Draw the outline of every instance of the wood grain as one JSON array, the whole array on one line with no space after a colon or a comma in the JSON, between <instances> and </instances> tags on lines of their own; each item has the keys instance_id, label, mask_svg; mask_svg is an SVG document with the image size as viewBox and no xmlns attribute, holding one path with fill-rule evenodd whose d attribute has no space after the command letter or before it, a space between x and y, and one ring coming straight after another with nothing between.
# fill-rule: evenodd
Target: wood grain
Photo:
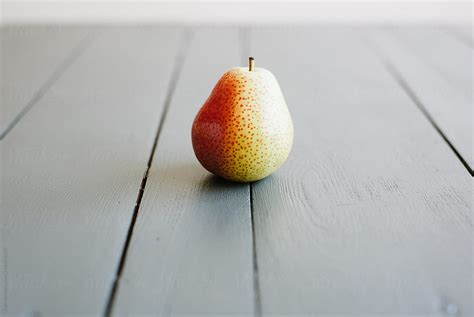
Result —
<instances>
[{"instance_id":1,"label":"wood grain","mask_svg":"<svg viewBox=\"0 0 474 317\"><path fill-rule=\"evenodd\" d=\"M35 97L40 97L49 86L52 80L56 80L68 65L69 57L75 54L78 46L88 33L88 28L84 27L23 27L0 27L0 72L1 76L0 87L0 136L7 128L25 107L29 107L31 102L35 102Z\"/></svg>"},{"instance_id":2,"label":"wood grain","mask_svg":"<svg viewBox=\"0 0 474 317\"><path fill-rule=\"evenodd\" d=\"M253 185L254 213L257 258L263 315L313 314L319 316L363 316L372 315L419 316L443 314L457 310L458 316L472 316L472 211L471 178L450 149L384 67L375 54L363 45L357 32L342 28L295 28L256 28L251 31L251 51L260 66L272 70L279 80L293 116L295 127L295 143L288 162L274 175Z\"/></svg>"},{"instance_id":3,"label":"wood grain","mask_svg":"<svg viewBox=\"0 0 474 317\"><path fill-rule=\"evenodd\" d=\"M101 314L110 290L153 141L170 78L173 61L176 56L180 33L175 29L143 27L139 28L106 29L92 45L63 75L49 90L41 100L2 141L2 230L4 245L8 252L8 272L0 284L8 284L6 313L11 315L34 314L63 316L72 314L92 316Z\"/></svg>"},{"instance_id":4,"label":"wood grain","mask_svg":"<svg viewBox=\"0 0 474 317\"><path fill-rule=\"evenodd\" d=\"M191 128L194 117L221 75L229 69L239 64L239 37L236 29L221 28L217 29L197 29L171 101L170 108L160 135L157 148L136 224L118 294L115 311L118 316L155 315L163 316L188 315L252 315L253 303L252 238L249 193L249 185L227 182L212 176L200 166L193 152L191 142Z\"/></svg>"},{"instance_id":5,"label":"wood grain","mask_svg":"<svg viewBox=\"0 0 474 317\"><path fill-rule=\"evenodd\" d=\"M385 58L395 67L436 123L469 166L471 173L474 167L473 144L473 123L472 100L474 66L472 61L473 51L467 46L443 32L436 29L432 31L424 29L411 28L397 29L396 33L380 30L374 31L370 37Z\"/></svg>"}]
</instances>

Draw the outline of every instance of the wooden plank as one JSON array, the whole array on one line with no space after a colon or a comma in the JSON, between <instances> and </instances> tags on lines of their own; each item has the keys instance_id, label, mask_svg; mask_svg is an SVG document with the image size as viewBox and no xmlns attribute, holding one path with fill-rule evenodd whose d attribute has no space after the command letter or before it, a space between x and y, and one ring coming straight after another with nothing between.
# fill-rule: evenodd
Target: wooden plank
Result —
<instances>
[{"instance_id":1,"label":"wooden plank","mask_svg":"<svg viewBox=\"0 0 474 317\"><path fill-rule=\"evenodd\" d=\"M0 315L6 315L7 309L8 308L7 303L8 298L7 297L8 282L6 277L8 268L7 263L8 252L6 248L4 233L3 211L4 201L3 195L4 189L5 184L3 174L3 166L2 161L4 156L3 147L3 142L0 142L0 206Z\"/></svg>"},{"instance_id":2,"label":"wooden plank","mask_svg":"<svg viewBox=\"0 0 474 317\"><path fill-rule=\"evenodd\" d=\"M459 24L457 25L450 25L445 27L451 34L452 35L461 41L470 46L474 48L474 36L473 25L463 24Z\"/></svg>"},{"instance_id":3,"label":"wooden plank","mask_svg":"<svg viewBox=\"0 0 474 317\"><path fill-rule=\"evenodd\" d=\"M434 43L436 38L427 36L425 41L419 37L420 44L415 48L408 47L390 33L382 30L375 30L369 36L380 53L391 64L396 68L402 78L411 88L426 110L469 166L471 172L474 167L473 144L472 89L470 98L461 92L461 87L456 84L452 85L432 64L426 63L414 52L425 44L430 51L426 51L427 56L436 56L436 60L440 60L440 67L444 69L451 69L450 73L458 73L459 77L465 77L466 82L470 80L472 85L472 75L469 70L474 71L472 60L472 51L461 43L447 39L443 36L439 36L439 43ZM456 56L455 52L461 52L464 57ZM405 31L404 34L411 33L411 29ZM460 60L463 65L458 64Z\"/></svg>"},{"instance_id":4,"label":"wooden plank","mask_svg":"<svg viewBox=\"0 0 474 317\"><path fill-rule=\"evenodd\" d=\"M143 28L106 29L95 42L3 140L2 175L3 188L2 231L8 253L8 271L2 284L7 283L7 314L78 315L102 315L112 284L154 138L179 42L179 29Z\"/></svg>"},{"instance_id":5,"label":"wooden plank","mask_svg":"<svg viewBox=\"0 0 474 317\"><path fill-rule=\"evenodd\" d=\"M138 216L114 310L119 316L124 315L212 315L251 314L253 310L252 236L248 185L227 182L212 176L200 166L193 153L190 133L194 117L223 72L239 64L239 41L237 29L198 29L193 40L172 99L168 115L161 132L156 153Z\"/></svg>"},{"instance_id":6,"label":"wooden plank","mask_svg":"<svg viewBox=\"0 0 474 317\"><path fill-rule=\"evenodd\" d=\"M285 315L310 314L321 316L366 316L370 315L423 316L457 310L460 316L472 316L472 261L471 178L453 153L414 104L385 69L376 56L359 41L360 35L347 29L254 28L251 33L251 49L259 66L272 70L280 82L294 120L295 130L294 148L287 163L274 175L253 185L254 226L262 310L264 315L279 314Z\"/></svg>"},{"instance_id":7,"label":"wooden plank","mask_svg":"<svg viewBox=\"0 0 474 317\"><path fill-rule=\"evenodd\" d=\"M30 102L34 102L35 97L41 96L51 83L50 80L55 80L69 63L69 57L75 54L79 44L87 35L87 27L43 27L24 26L20 27L0 27L0 47L1 53L0 72L1 76L0 87L1 96L0 105L0 136L7 128Z\"/></svg>"},{"instance_id":8,"label":"wooden plank","mask_svg":"<svg viewBox=\"0 0 474 317\"><path fill-rule=\"evenodd\" d=\"M441 75L446 81L446 86L452 86L460 94L470 102L473 100L473 70L472 63L473 52L471 48L457 40L439 28L427 27L398 27L391 30L400 42L412 51L414 55L418 57L422 63L426 63Z\"/></svg>"}]
</instances>

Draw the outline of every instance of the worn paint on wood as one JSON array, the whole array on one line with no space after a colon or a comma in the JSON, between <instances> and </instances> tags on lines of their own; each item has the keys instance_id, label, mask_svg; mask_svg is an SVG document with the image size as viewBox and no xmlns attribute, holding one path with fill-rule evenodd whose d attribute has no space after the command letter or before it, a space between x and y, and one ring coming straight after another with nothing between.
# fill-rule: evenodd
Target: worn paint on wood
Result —
<instances>
[{"instance_id":1,"label":"worn paint on wood","mask_svg":"<svg viewBox=\"0 0 474 317\"><path fill-rule=\"evenodd\" d=\"M75 314L100 315L105 309L117 270L138 193L165 103L170 102L166 112L118 287L113 308L116 315L157 314L242 314L274 314L361 315L444 315L454 311L460 316L472 316L472 180L452 151L389 72L378 55L361 40L367 36L351 29L323 27L308 28L290 27L254 28L239 37L236 28L197 29L175 86L171 79L178 57L181 31L173 28L133 27L104 31L48 90L35 106L0 143L1 169L0 309L3 313L57 315ZM295 123L295 146L287 164L268 179L253 184L251 197L248 185L228 183L208 174L199 164L192 153L190 130L194 116L223 72L245 60L238 52L255 56L258 66L270 69L278 78ZM393 64L424 103L438 98L445 103L461 98L456 85L445 86L433 67L393 45ZM463 123L461 116L452 114L443 127ZM255 238L252 242L251 208L253 212ZM444 114L441 101L435 105Z\"/></svg>"},{"instance_id":2,"label":"worn paint on wood","mask_svg":"<svg viewBox=\"0 0 474 317\"><path fill-rule=\"evenodd\" d=\"M98 315L102 313L109 293L152 144L167 90L180 34L174 29L143 27L103 31L93 44L63 75L46 94L2 141L2 230L7 256L8 271L2 284L7 283L7 313L13 315L23 314L62 315L74 314Z\"/></svg>"},{"instance_id":3,"label":"worn paint on wood","mask_svg":"<svg viewBox=\"0 0 474 317\"><path fill-rule=\"evenodd\" d=\"M363 45L356 33L346 29L255 28L251 32L251 50L261 66L272 70L279 80L295 123L295 141L293 151L287 164L274 175L254 185L254 212L257 259L263 314L369 315L419 315L441 313L455 307L463 317L472 315L472 262L471 253L472 233L470 176L446 144L373 53Z\"/></svg>"},{"instance_id":4,"label":"worn paint on wood","mask_svg":"<svg viewBox=\"0 0 474 317\"><path fill-rule=\"evenodd\" d=\"M248 184L231 183L212 176L199 164L193 152L191 142L191 128L194 117L221 75L227 70L239 64L239 45L237 29L198 29L193 39L175 90L167 117L159 137L158 145L137 220L118 294L115 311L119 315L153 314L158 315L189 315L204 314L233 315L252 314L253 306L252 235Z\"/></svg>"}]
</instances>

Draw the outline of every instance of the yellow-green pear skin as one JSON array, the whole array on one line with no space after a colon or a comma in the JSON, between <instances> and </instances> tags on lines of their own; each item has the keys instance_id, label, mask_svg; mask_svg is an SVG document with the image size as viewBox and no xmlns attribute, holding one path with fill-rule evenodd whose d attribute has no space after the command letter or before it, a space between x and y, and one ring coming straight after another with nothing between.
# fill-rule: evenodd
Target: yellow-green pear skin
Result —
<instances>
[{"instance_id":1,"label":"yellow-green pear skin","mask_svg":"<svg viewBox=\"0 0 474 317\"><path fill-rule=\"evenodd\" d=\"M192 129L192 142L195 153L200 163L210 172L229 180L241 182L249 182L262 179L274 172L285 162L291 150L294 132L292 120L279 85L274 75L269 71L262 68L248 68L238 67L230 70L223 74L195 118Z\"/></svg>"}]
</instances>

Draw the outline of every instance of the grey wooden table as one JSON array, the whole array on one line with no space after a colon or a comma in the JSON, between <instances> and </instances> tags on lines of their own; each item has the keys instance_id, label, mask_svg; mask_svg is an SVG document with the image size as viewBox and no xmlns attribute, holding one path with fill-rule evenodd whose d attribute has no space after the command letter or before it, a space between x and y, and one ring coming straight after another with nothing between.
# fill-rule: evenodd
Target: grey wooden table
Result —
<instances>
[{"instance_id":1,"label":"grey wooden table","mask_svg":"<svg viewBox=\"0 0 474 317\"><path fill-rule=\"evenodd\" d=\"M1 90L1 204L0 311L7 316L124 315L221 315L408 316L473 316L472 208L473 192L473 37L469 26L426 26L360 27L319 25L302 27L168 27L156 26L126 27L3 27L1 31L2 75ZM250 184L234 184L209 175L198 163L192 151L190 133L192 120L220 75L229 68L244 64L249 55L255 56L258 66L272 70L281 84L295 124L295 143L289 160L278 172L262 181Z\"/></svg>"}]
</instances>

